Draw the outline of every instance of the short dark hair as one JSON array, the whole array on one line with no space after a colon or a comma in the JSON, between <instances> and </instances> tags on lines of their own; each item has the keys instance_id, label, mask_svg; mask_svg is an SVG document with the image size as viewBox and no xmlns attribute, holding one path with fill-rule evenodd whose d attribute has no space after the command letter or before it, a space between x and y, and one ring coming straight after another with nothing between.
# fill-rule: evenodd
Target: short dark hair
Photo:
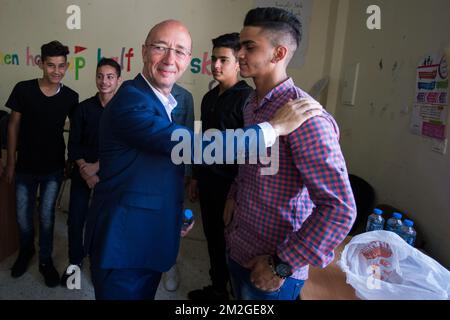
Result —
<instances>
[{"instance_id":1,"label":"short dark hair","mask_svg":"<svg viewBox=\"0 0 450 320\"><path fill-rule=\"evenodd\" d=\"M121 67L114 59L110 58L103 58L98 62L97 67L97 71L100 67L105 66L109 66L113 67L116 71L117 76L120 77L121 75Z\"/></svg>"},{"instance_id":2,"label":"short dark hair","mask_svg":"<svg viewBox=\"0 0 450 320\"><path fill-rule=\"evenodd\" d=\"M239 33L228 33L230 34L225 34L218 37L214 39L212 39L213 49L221 47L228 48L232 49L235 54L240 50Z\"/></svg>"},{"instance_id":3,"label":"short dark hair","mask_svg":"<svg viewBox=\"0 0 450 320\"><path fill-rule=\"evenodd\" d=\"M301 29L302 27L301 23L297 17L291 12L279 8L271 7L266 7L262 8L258 7L249 11L246 16L244 22L244 27L249 26L260 27L270 32L276 32L277 34L284 35L288 34L296 49L299 45L301 41L302 35Z\"/></svg>"},{"instance_id":4,"label":"short dark hair","mask_svg":"<svg viewBox=\"0 0 450 320\"><path fill-rule=\"evenodd\" d=\"M43 62L45 61L47 57L51 57L64 56L67 61L67 56L69 53L69 47L65 46L58 41L55 40L41 46L41 61Z\"/></svg>"}]
</instances>

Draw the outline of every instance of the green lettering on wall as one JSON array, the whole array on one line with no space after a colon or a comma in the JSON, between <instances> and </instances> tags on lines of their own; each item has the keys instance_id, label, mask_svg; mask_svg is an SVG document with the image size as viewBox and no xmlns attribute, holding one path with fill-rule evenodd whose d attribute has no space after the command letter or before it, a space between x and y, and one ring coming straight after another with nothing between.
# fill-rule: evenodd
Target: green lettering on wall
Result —
<instances>
[{"instance_id":1,"label":"green lettering on wall","mask_svg":"<svg viewBox=\"0 0 450 320\"><path fill-rule=\"evenodd\" d=\"M191 62L191 72L195 74L200 73L201 69L201 59L197 58L193 58Z\"/></svg>"}]
</instances>

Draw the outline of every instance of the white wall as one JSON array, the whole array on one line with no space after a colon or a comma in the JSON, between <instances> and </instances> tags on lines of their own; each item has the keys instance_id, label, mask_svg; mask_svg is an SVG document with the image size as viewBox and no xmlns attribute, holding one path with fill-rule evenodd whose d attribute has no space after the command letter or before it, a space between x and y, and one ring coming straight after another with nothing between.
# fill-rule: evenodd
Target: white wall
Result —
<instances>
[{"instance_id":1,"label":"white wall","mask_svg":"<svg viewBox=\"0 0 450 320\"><path fill-rule=\"evenodd\" d=\"M71 50L72 68L75 63L74 58L85 58L86 66L79 71L79 79L75 81L75 73L73 69L67 73L64 82L80 94L80 98L84 99L94 94L96 90L94 80L98 48L101 48L103 56L121 56L122 46L126 52L133 47L134 56L131 60L131 71L122 70L125 79L133 78L142 69L141 46L150 28L156 23L169 18L178 19L184 22L190 30L193 38L194 45L192 58L203 59L205 51L208 61L211 53L211 39L225 33L240 31L246 12L253 7L254 0L192 0L188 1L174 0L157 1L153 0L77 0L42 0L38 1L20 0L0 0L0 53L7 54L18 53L20 66L0 64L0 109L4 105L15 83L22 80L40 77L42 73L37 67L27 66L26 50L28 46L33 54L40 54L40 45L56 39L69 46ZM310 37L305 66L301 69L288 70L298 84L307 90L322 77L326 51L328 23L331 0L319 0L314 3ZM200 73L194 73L188 70L179 83L193 93L196 106L196 114L198 118L201 99L208 89L208 85L213 77ZM82 30L67 30L66 25L67 18L66 9L71 3L81 7ZM87 50L77 54L72 53L75 45L86 46ZM124 65L128 61L124 57Z\"/></svg>"},{"instance_id":2,"label":"white wall","mask_svg":"<svg viewBox=\"0 0 450 320\"><path fill-rule=\"evenodd\" d=\"M379 197L379 203L387 203L407 212L419 226L427 243L426 250L443 264L450 268L450 154L443 156L431 151L432 140L410 134L409 127L415 91L416 68L421 57L432 52L447 48L447 57L450 49L450 2L446 0L398 0L394 1L350 0L342 74L352 64L359 62L361 67L355 107L343 106L337 98L337 119L341 127L342 135L341 143L349 166L350 171L368 180L375 188ZM382 31L371 31L366 28L366 8L372 4L378 4L382 11ZM382 59L384 68L380 69L379 64ZM408 112L404 112L405 107L409 108Z\"/></svg>"}]
</instances>

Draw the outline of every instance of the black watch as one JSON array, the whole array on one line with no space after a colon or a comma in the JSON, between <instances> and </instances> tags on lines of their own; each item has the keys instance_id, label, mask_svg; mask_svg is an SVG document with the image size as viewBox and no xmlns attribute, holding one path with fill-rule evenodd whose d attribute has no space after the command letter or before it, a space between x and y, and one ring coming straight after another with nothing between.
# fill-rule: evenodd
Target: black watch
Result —
<instances>
[{"instance_id":1,"label":"black watch","mask_svg":"<svg viewBox=\"0 0 450 320\"><path fill-rule=\"evenodd\" d=\"M289 277L293 274L292 269L289 264L288 264L283 261L275 254L276 255L272 255L271 264L272 270L275 275L283 279L285 279Z\"/></svg>"}]
</instances>

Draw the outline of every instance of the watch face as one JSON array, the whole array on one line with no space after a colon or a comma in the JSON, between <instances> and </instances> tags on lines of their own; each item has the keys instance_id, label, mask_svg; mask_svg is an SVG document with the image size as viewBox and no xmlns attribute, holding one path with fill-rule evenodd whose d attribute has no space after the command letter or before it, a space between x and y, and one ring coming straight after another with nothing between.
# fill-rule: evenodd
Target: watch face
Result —
<instances>
[{"instance_id":1,"label":"watch face","mask_svg":"<svg viewBox=\"0 0 450 320\"><path fill-rule=\"evenodd\" d=\"M292 274L290 266L282 263L281 263L276 266L276 271L280 276L284 277L288 277Z\"/></svg>"}]
</instances>

